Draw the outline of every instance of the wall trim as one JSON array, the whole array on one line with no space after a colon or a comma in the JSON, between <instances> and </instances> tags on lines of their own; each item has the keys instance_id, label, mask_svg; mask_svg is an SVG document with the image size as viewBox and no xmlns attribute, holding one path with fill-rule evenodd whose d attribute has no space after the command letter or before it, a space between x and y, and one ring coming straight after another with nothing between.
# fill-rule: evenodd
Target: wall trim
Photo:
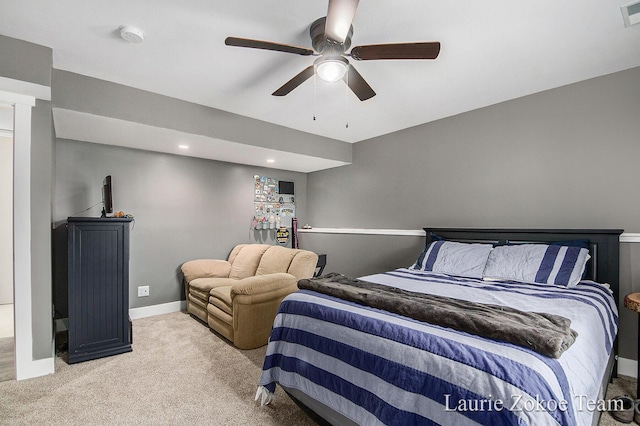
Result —
<instances>
[{"instance_id":1,"label":"wall trim","mask_svg":"<svg viewBox=\"0 0 640 426\"><path fill-rule=\"evenodd\" d=\"M30 97L36 99L40 99L48 101L51 101L51 87L29 82L9 78L0 76L0 90Z\"/></svg>"},{"instance_id":2,"label":"wall trim","mask_svg":"<svg viewBox=\"0 0 640 426\"><path fill-rule=\"evenodd\" d=\"M620 237L620 242L629 243L639 243L640 241L640 233L622 233Z\"/></svg>"},{"instance_id":3,"label":"wall trim","mask_svg":"<svg viewBox=\"0 0 640 426\"><path fill-rule=\"evenodd\" d=\"M0 98L3 103L15 104L19 104L31 107L34 107L36 104L36 99L32 96L0 90Z\"/></svg>"},{"instance_id":4,"label":"wall trim","mask_svg":"<svg viewBox=\"0 0 640 426\"><path fill-rule=\"evenodd\" d=\"M410 236L425 237L425 232L421 229L417 230L405 229L388 229L366 228L313 228L305 229L298 229L299 233L339 234L372 235L405 236ZM640 243L640 233L622 233L620 237L620 242L625 243Z\"/></svg>"},{"instance_id":5,"label":"wall trim","mask_svg":"<svg viewBox=\"0 0 640 426\"><path fill-rule=\"evenodd\" d=\"M418 230L402 229L381 229L359 228L310 228L308 229L298 229L298 233L311 233L334 234L346 234L369 235L378 235L401 236L413 236L424 237L425 233L423 229Z\"/></svg>"},{"instance_id":6,"label":"wall trim","mask_svg":"<svg viewBox=\"0 0 640 426\"><path fill-rule=\"evenodd\" d=\"M148 317L169 313L182 311L186 311L186 301L178 301L148 306L137 308L129 308L129 315L132 320Z\"/></svg>"},{"instance_id":7,"label":"wall trim","mask_svg":"<svg viewBox=\"0 0 640 426\"><path fill-rule=\"evenodd\" d=\"M637 378L637 371L638 361L619 357L618 360L618 374L621 375L628 376L633 378Z\"/></svg>"},{"instance_id":8,"label":"wall trim","mask_svg":"<svg viewBox=\"0 0 640 426\"><path fill-rule=\"evenodd\" d=\"M186 301L182 300L183 301L177 301L154 305L136 308L129 308L129 316L131 320L134 320L159 315L175 312L186 311ZM58 332L67 330L66 319L55 319L56 331Z\"/></svg>"}]
</instances>

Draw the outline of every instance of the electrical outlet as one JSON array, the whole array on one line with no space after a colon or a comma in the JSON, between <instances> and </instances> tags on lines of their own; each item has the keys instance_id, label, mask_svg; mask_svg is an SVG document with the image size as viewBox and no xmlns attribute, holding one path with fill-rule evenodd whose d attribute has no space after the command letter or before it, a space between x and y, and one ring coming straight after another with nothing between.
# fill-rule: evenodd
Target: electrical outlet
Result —
<instances>
[{"instance_id":1,"label":"electrical outlet","mask_svg":"<svg viewBox=\"0 0 640 426\"><path fill-rule=\"evenodd\" d=\"M138 286L138 297L144 297L149 296L149 286Z\"/></svg>"}]
</instances>

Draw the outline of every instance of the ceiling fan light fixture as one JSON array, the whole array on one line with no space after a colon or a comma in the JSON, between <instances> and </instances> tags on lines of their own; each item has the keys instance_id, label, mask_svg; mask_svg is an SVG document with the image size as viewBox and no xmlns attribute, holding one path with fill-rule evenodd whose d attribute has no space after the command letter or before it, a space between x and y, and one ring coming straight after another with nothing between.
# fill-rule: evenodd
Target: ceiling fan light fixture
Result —
<instances>
[{"instance_id":1,"label":"ceiling fan light fixture","mask_svg":"<svg viewBox=\"0 0 640 426\"><path fill-rule=\"evenodd\" d=\"M337 82L343 78L347 71L349 64L346 58L342 57L319 57L315 63L315 70L317 75L324 81L330 83Z\"/></svg>"}]
</instances>

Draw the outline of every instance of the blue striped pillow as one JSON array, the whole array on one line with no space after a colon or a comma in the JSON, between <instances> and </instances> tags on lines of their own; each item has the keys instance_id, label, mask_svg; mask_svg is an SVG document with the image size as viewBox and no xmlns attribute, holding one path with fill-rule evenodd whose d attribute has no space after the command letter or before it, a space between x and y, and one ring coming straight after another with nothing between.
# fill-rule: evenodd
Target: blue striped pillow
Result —
<instances>
[{"instance_id":1,"label":"blue striped pillow","mask_svg":"<svg viewBox=\"0 0 640 426\"><path fill-rule=\"evenodd\" d=\"M481 278L490 252L493 247L491 244L471 244L440 240L432 242L421 254L418 259L410 269L435 272L458 276L477 278Z\"/></svg>"},{"instance_id":2,"label":"blue striped pillow","mask_svg":"<svg viewBox=\"0 0 640 426\"><path fill-rule=\"evenodd\" d=\"M586 248L556 245L530 244L516 245L495 247L489 255L483 275L484 280L510 280L528 283L552 284L569 287L575 286L581 279L587 262L590 257Z\"/></svg>"}]
</instances>

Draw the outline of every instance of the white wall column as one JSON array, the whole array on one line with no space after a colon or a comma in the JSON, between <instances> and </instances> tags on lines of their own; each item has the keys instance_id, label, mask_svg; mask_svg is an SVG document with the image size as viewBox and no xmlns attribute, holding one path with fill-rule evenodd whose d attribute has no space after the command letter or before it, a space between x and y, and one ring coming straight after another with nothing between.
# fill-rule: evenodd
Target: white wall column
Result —
<instances>
[{"instance_id":1,"label":"white wall column","mask_svg":"<svg viewBox=\"0 0 640 426\"><path fill-rule=\"evenodd\" d=\"M19 380L54 373L54 357L34 361L33 354L31 257L31 121L31 110L35 105L35 97L10 92L0 91L0 101L14 105L14 191L13 196L14 263L13 267L14 285L15 360L16 372L16 379Z\"/></svg>"}]
</instances>

